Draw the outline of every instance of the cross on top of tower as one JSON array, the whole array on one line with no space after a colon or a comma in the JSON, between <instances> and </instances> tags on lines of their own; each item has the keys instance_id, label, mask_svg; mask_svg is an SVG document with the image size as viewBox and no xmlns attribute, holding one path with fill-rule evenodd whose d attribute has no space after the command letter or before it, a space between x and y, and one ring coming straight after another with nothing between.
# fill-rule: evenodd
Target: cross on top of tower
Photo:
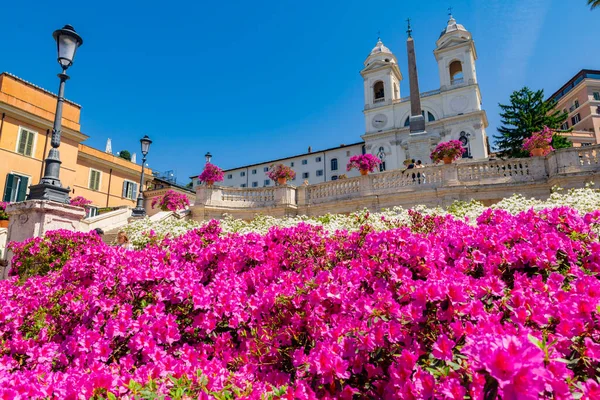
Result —
<instances>
[{"instance_id":1,"label":"cross on top of tower","mask_svg":"<svg viewBox=\"0 0 600 400\"><path fill-rule=\"evenodd\" d=\"M451 5L448 9L448 14L452 19L452 12L453 8Z\"/></svg>"},{"instance_id":2,"label":"cross on top of tower","mask_svg":"<svg viewBox=\"0 0 600 400\"><path fill-rule=\"evenodd\" d=\"M410 22L410 18L407 18L408 27L407 31L409 39L410 38L412 37L412 30Z\"/></svg>"}]
</instances>

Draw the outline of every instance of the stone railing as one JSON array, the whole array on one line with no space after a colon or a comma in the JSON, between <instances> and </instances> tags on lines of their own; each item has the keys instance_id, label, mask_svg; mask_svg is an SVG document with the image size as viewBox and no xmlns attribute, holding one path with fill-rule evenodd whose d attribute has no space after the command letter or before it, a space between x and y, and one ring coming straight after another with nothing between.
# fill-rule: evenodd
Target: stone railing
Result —
<instances>
[{"instance_id":1,"label":"stone railing","mask_svg":"<svg viewBox=\"0 0 600 400\"><path fill-rule=\"evenodd\" d=\"M473 198L490 203L516 193L537 197L549 196L552 186L581 187L587 182L595 180L600 181L600 145L594 146L562 149L547 156L521 159L460 161L449 165L431 165L420 169L396 170L304 186L279 186L263 188L198 187L195 206L191 208L193 219L216 218L223 213L235 213L242 210L242 218L251 218L253 214L262 212L275 215L295 215L300 213L313 215L328 212L343 212L364 208L382 208L395 205L413 205L417 204L446 205L455 200L469 200Z\"/></svg>"}]
</instances>

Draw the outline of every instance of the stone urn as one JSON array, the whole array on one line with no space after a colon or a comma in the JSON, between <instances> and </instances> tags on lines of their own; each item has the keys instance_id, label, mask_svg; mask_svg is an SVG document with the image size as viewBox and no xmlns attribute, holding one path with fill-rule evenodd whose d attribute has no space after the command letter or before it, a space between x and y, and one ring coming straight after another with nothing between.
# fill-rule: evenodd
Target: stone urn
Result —
<instances>
[{"instance_id":1,"label":"stone urn","mask_svg":"<svg viewBox=\"0 0 600 400\"><path fill-rule=\"evenodd\" d=\"M286 185L287 181L288 180L284 177L279 177L281 178L277 178L277 181L279 185Z\"/></svg>"},{"instance_id":2,"label":"stone urn","mask_svg":"<svg viewBox=\"0 0 600 400\"><path fill-rule=\"evenodd\" d=\"M444 164L452 164L453 158L451 157L446 156L442 158L444 159L443 160Z\"/></svg>"},{"instance_id":3,"label":"stone urn","mask_svg":"<svg viewBox=\"0 0 600 400\"><path fill-rule=\"evenodd\" d=\"M539 157L543 156L544 150L545 149L539 148L535 148L531 150L531 155L534 157Z\"/></svg>"},{"instance_id":4,"label":"stone urn","mask_svg":"<svg viewBox=\"0 0 600 400\"><path fill-rule=\"evenodd\" d=\"M359 171L362 176L368 175L369 171L366 169L360 169Z\"/></svg>"}]
</instances>

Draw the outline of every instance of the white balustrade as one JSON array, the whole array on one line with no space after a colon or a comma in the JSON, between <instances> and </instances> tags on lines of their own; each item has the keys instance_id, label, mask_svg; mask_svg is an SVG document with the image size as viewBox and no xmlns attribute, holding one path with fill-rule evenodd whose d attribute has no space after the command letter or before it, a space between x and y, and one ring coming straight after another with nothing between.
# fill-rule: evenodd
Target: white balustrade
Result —
<instances>
[{"instance_id":1,"label":"white balustrade","mask_svg":"<svg viewBox=\"0 0 600 400\"><path fill-rule=\"evenodd\" d=\"M500 179L504 181L508 180L517 182L528 181L543 177L543 173L537 173L536 168L533 168L533 164L538 164L544 160L540 158L538 160L531 158L525 159L511 159L494 161L474 162L461 163L456 165L458 173L458 181L468 183L475 181L485 184L487 180L496 180Z\"/></svg>"},{"instance_id":2,"label":"white balustrade","mask_svg":"<svg viewBox=\"0 0 600 400\"><path fill-rule=\"evenodd\" d=\"M307 200L310 203L321 202L326 199L329 200L351 196L360 192L360 177L356 178L350 178L327 182L308 186L306 190Z\"/></svg>"},{"instance_id":3,"label":"white balustrade","mask_svg":"<svg viewBox=\"0 0 600 400\"><path fill-rule=\"evenodd\" d=\"M370 176L373 191L384 191L422 185L429 185L434 186L442 183L442 169L435 166L427 166L423 168L419 168L400 170L394 170Z\"/></svg>"},{"instance_id":4,"label":"white balustrade","mask_svg":"<svg viewBox=\"0 0 600 400\"><path fill-rule=\"evenodd\" d=\"M397 192L417 192L422 188L435 188L441 190L446 187L451 188L482 185L502 187L516 183L536 182L541 183L546 182L549 177L562 176L592 172L596 175L600 175L600 145L557 150L545 157L499 160L463 161L449 165L433 165L417 169L394 170L300 187L284 186L262 188L198 187L195 205L220 208L258 209L268 207L284 207L291 208L321 204L334 203L341 200L367 198L383 194L387 195Z\"/></svg>"}]
</instances>

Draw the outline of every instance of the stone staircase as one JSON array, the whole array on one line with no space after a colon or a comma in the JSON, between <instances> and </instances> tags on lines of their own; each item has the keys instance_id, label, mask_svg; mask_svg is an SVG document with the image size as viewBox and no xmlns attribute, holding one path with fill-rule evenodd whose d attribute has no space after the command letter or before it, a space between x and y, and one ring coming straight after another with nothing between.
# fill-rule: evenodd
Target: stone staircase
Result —
<instances>
[{"instance_id":1,"label":"stone staircase","mask_svg":"<svg viewBox=\"0 0 600 400\"><path fill-rule=\"evenodd\" d=\"M108 231L105 231L103 236L102 237L103 242L109 245L114 245L116 242L116 240L118 232L122 230L122 226Z\"/></svg>"}]
</instances>

